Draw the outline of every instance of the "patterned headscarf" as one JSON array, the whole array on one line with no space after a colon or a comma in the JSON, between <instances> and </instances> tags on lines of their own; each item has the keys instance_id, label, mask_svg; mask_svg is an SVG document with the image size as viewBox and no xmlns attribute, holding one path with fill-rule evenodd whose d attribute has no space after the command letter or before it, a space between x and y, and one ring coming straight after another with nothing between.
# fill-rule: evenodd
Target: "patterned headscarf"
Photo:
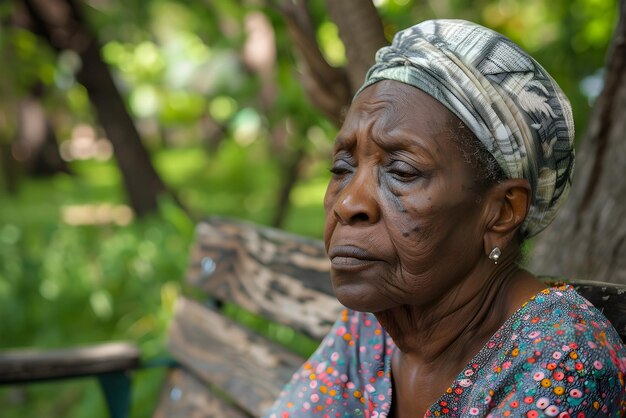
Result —
<instances>
[{"instance_id":1,"label":"patterned headscarf","mask_svg":"<svg viewBox=\"0 0 626 418\"><path fill-rule=\"evenodd\" d=\"M574 163L574 152L573 148L574 126L569 102L557 84L541 66L518 46L503 35L474 23L460 20L429 20L421 23L396 34L391 45L380 49L376 55L376 63L370 68L364 84L357 94L368 86L382 80L394 80L417 87L443 104L467 126L494 157L508 178L523 178L529 180L532 191L532 201L529 213L522 227L522 233L527 237L537 234L551 222L569 192Z\"/></svg>"}]
</instances>

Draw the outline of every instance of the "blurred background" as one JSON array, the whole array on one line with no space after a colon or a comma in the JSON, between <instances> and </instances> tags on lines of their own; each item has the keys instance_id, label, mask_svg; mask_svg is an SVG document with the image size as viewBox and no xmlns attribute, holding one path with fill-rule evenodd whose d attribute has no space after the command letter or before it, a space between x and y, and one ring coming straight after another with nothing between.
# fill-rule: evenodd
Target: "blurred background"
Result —
<instances>
[{"instance_id":1,"label":"blurred background","mask_svg":"<svg viewBox=\"0 0 626 418\"><path fill-rule=\"evenodd\" d=\"M358 82L346 64L349 52L358 50L348 34L339 34L335 18L358 15L358 1L342 1L348 12L333 10L332 1L242 0L1 0L0 11L0 349L20 347L56 348L114 340L128 340L138 343L146 359L164 354L166 327L182 280L196 220L209 215L236 217L320 238L324 216L322 206L333 138L343 109ZM424 19L438 17L471 19L504 33L525 48L552 74L572 101L578 135L584 134L591 107L601 88L605 57L618 15L616 0L373 0L387 41L400 29ZM3 417L105 417L106 409L95 380L0 388L0 409ZM156 404L163 370L138 372L134 384L133 417L148 417Z\"/></svg>"}]
</instances>

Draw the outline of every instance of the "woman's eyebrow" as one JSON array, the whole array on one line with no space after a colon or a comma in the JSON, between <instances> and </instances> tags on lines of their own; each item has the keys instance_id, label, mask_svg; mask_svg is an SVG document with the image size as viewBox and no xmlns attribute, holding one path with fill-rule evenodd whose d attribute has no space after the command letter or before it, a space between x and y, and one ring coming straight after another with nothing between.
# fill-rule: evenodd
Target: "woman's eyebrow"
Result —
<instances>
[{"instance_id":1,"label":"woman's eyebrow","mask_svg":"<svg viewBox=\"0 0 626 418\"><path fill-rule=\"evenodd\" d=\"M354 134L350 133L343 132L339 132L335 138L334 149L337 150L341 149L348 150L353 149L356 145L356 138Z\"/></svg>"},{"instance_id":2,"label":"woman's eyebrow","mask_svg":"<svg viewBox=\"0 0 626 418\"><path fill-rule=\"evenodd\" d=\"M436 141L436 137L429 140L424 139L416 134L408 132L396 132L394 135L382 130L375 135L371 135L371 140L375 142L380 147L387 152L402 151L411 151L417 149L431 158L433 155L432 147L427 146L424 142L432 141Z\"/></svg>"}]
</instances>

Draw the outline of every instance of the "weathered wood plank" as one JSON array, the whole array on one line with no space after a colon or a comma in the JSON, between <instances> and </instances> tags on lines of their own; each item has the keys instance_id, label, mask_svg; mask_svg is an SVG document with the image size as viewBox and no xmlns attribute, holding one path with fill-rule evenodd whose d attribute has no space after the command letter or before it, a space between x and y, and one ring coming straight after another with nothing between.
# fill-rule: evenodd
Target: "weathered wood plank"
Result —
<instances>
[{"instance_id":1,"label":"weathered wood plank","mask_svg":"<svg viewBox=\"0 0 626 418\"><path fill-rule=\"evenodd\" d=\"M187 281L218 299L231 301L248 310L259 314L270 320L287 325L319 340L327 333L339 314L341 307L332 294L329 272L330 266L321 241L300 237L277 230L244 223L215 219L199 224L196 231L197 241L192 253L192 262L187 274Z\"/></svg>"},{"instance_id":2,"label":"weathered wood plank","mask_svg":"<svg viewBox=\"0 0 626 418\"><path fill-rule=\"evenodd\" d=\"M242 409L255 416L259 416L270 407L284 385L291 377L304 360L259 336L252 333L222 315L188 299L180 298L177 304L175 316L170 329L169 351L178 361L207 383L220 388L224 393L237 402Z\"/></svg>"},{"instance_id":3,"label":"weathered wood plank","mask_svg":"<svg viewBox=\"0 0 626 418\"><path fill-rule=\"evenodd\" d=\"M238 409L212 393L207 385L187 371L179 368L174 368L169 371L162 389L159 404L152 418L250 418L251 416Z\"/></svg>"},{"instance_id":4,"label":"weathered wood plank","mask_svg":"<svg viewBox=\"0 0 626 418\"><path fill-rule=\"evenodd\" d=\"M13 383L86 376L104 373L129 370L137 368L140 362L140 352L134 344L121 343L109 343L77 348L53 350L46 350L24 349L0 352L0 384Z\"/></svg>"}]
</instances>

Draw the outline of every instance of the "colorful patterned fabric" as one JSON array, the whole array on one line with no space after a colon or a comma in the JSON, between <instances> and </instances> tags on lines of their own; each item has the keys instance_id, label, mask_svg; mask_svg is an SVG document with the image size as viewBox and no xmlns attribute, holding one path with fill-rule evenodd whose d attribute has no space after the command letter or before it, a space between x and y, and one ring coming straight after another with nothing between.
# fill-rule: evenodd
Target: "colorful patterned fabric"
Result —
<instances>
[{"instance_id":1,"label":"colorful patterned fabric","mask_svg":"<svg viewBox=\"0 0 626 418\"><path fill-rule=\"evenodd\" d=\"M551 222L569 191L574 163L573 139L574 126L569 102L557 84L537 62L509 39L498 33L476 24L460 20L429 20L397 33L391 45L380 49L376 56L376 63L369 71L361 91L368 86L382 80L395 80L417 87L439 101L463 121L495 158L508 178L523 178L529 180L533 193L532 206L521 231L527 236L535 235Z\"/></svg>"},{"instance_id":2,"label":"colorful patterned fabric","mask_svg":"<svg viewBox=\"0 0 626 418\"><path fill-rule=\"evenodd\" d=\"M474 358L466 366L447 390L426 412L426 417L588 417L618 417L626 414L626 395L624 377L626 370L626 351L617 333L602 314L570 287L556 287L542 291L510 317ZM391 355L396 346L372 314L345 310L319 348L294 376L268 414L267 418L342 417L382 418L389 415L393 397L391 375ZM425 411L416 411L415 417L421 416Z\"/></svg>"}]
</instances>

